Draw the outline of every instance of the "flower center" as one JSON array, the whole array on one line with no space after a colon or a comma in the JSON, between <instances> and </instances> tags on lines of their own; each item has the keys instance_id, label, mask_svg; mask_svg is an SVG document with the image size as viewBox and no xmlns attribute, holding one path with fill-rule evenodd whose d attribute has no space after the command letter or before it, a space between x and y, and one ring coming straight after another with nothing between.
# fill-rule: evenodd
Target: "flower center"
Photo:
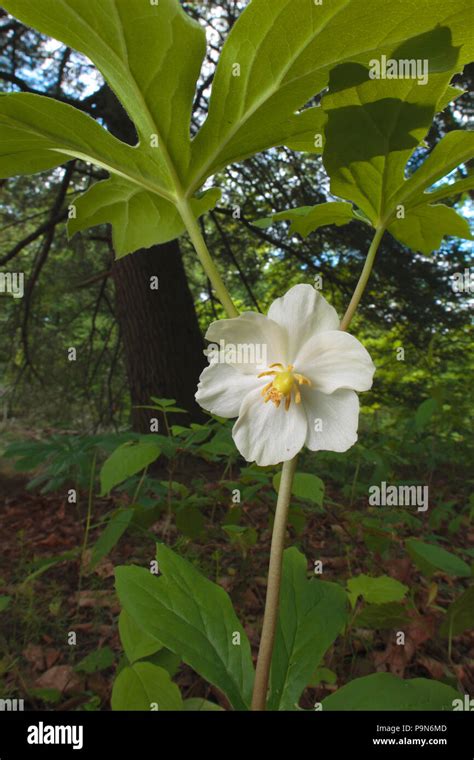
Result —
<instances>
[{"instance_id":1,"label":"flower center","mask_svg":"<svg viewBox=\"0 0 474 760\"><path fill-rule=\"evenodd\" d=\"M291 404L292 394L294 391L295 403L297 404L301 403L301 398L300 385L311 385L311 381L301 374L294 372L294 366L288 364L286 368L280 363L270 364L270 371L260 373L257 377L272 376L274 379L263 388L262 393L265 403L272 401L278 408L283 398L285 398L285 409L287 412ZM280 368L275 371L274 367Z\"/></svg>"}]
</instances>

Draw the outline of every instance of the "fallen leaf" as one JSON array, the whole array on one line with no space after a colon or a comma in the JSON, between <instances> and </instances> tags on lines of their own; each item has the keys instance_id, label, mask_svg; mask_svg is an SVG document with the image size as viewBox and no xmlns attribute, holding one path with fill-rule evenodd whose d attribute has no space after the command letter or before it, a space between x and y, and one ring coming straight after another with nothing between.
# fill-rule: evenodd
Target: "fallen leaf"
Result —
<instances>
[{"instance_id":1,"label":"fallen leaf","mask_svg":"<svg viewBox=\"0 0 474 760\"><path fill-rule=\"evenodd\" d=\"M43 647L39 645L35 644L29 644L23 651L22 653L25 659L32 665L34 670L41 671L45 670L45 653Z\"/></svg>"},{"instance_id":2,"label":"fallen leaf","mask_svg":"<svg viewBox=\"0 0 474 760\"><path fill-rule=\"evenodd\" d=\"M82 691L84 687L83 679L79 677L72 667L67 665L59 665L51 668L41 675L37 680L35 684L37 688L42 688L55 689L65 695L76 694Z\"/></svg>"},{"instance_id":3,"label":"fallen leaf","mask_svg":"<svg viewBox=\"0 0 474 760\"><path fill-rule=\"evenodd\" d=\"M417 658L417 662L425 668L432 678L437 680L441 680L445 675L445 666L440 662L428 656L421 656Z\"/></svg>"}]
</instances>

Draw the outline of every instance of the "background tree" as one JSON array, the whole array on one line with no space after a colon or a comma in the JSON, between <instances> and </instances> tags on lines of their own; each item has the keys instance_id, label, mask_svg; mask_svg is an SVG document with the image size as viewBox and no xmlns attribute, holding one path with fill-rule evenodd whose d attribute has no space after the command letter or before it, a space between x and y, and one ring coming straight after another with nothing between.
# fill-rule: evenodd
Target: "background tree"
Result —
<instances>
[{"instance_id":1,"label":"background tree","mask_svg":"<svg viewBox=\"0 0 474 760\"><path fill-rule=\"evenodd\" d=\"M40 185L35 177L18 178L2 184L2 264L27 269L29 286L23 304L3 299L5 327L10 337L1 344L2 360L16 391L9 403L21 397L22 411L44 405L43 377L53 378L51 403L55 405L58 392L63 401L62 424L83 420L94 425L120 423L128 418L131 404L123 390L128 386L133 404L147 404L150 395L175 396L181 405L193 412L196 380L204 364L202 333L208 323L222 312L186 238L179 241L185 258L183 267L177 242L136 253L115 263L108 227L97 228L66 242L63 223L67 206L76 193L101 177L98 171L76 162L64 173L58 170L44 174ZM221 271L241 308L263 309L291 283L321 277L325 294L342 310L358 278L370 240L366 226L355 222L343 227L323 227L305 240L289 235L286 222L264 230L254 223L274 211L323 202L331 197L320 156L299 153L283 148L270 150L223 172L216 180L223 191L222 203L200 223L209 245L217 254ZM469 266L470 243L451 239L431 259L408 251L386 233L361 311L360 320L369 339L378 340L389 325L388 353L396 343L405 346L413 363L434 356L441 363L465 352L468 340L465 295L453 291L451 275ZM5 90L40 91L78 106L105 123L113 133L130 143L136 141L133 126L92 65L76 53L25 28L4 14L1 22L0 82ZM219 49L244 4L225 0L219 3L182 3L188 12L208 28L208 53L195 99L193 130L203 121ZM409 168L414 170L426 152L448 131L461 125L471 114L469 97L464 95L437 117L424 148L416 153ZM423 380L396 389L416 406L427 391ZM133 422L138 429L148 430L148 413L134 409ZM64 358L67 345L79 346L78 361L73 368ZM473 75L469 66L457 82L468 89ZM150 276L159 277L159 293L149 289ZM381 394L393 392L380 383L376 384Z\"/></svg>"}]
</instances>

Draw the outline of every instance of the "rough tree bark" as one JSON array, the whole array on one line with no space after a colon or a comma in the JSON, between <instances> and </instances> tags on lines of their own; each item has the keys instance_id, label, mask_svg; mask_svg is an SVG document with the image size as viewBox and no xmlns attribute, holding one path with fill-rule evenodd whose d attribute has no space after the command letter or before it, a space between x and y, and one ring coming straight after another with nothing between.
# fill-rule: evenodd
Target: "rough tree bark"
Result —
<instances>
[{"instance_id":1,"label":"rough tree bark","mask_svg":"<svg viewBox=\"0 0 474 760\"><path fill-rule=\"evenodd\" d=\"M113 269L116 291L117 316L121 328L131 397L133 405L149 404L151 395L166 398L175 398L179 405L189 411L194 419L200 418L200 412L194 398L198 377L206 361L203 352L204 344L198 324L177 241L137 252L115 262ZM132 413L132 422L134 429L144 432L150 432L149 419L157 415L147 410L133 408ZM150 289L150 277L159 277L159 291Z\"/></svg>"}]
</instances>

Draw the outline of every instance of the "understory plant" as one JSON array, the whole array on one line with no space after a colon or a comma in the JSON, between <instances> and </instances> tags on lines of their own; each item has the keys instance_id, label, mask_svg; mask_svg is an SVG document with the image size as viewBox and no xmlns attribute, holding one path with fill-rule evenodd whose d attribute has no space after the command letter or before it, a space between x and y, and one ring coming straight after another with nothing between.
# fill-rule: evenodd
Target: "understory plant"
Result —
<instances>
[{"instance_id":1,"label":"understory plant","mask_svg":"<svg viewBox=\"0 0 474 760\"><path fill-rule=\"evenodd\" d=\"M470 0L457 0L455 14L445 0L401 0L387 9L383 0L251 0L227 37L214 75L207 117L199 127L191 124L192 106L206 48L205 30L189 16L177 0L5 0L4 8L23 22L92 59L134 123L138 139L134 147L121 142L83 112L44 96L15 93L0 96L0 176L5 177L53 169L74 158L107 170L110 178L94 184L69 206L69 234L110 222L117 257L187 234L227 316L209 326L210 362L202 374L196 398L203 408L220 417L236 419L231 436L244 459L262 466L282 465L270 552L265 611L255 672L248 638L224 589L207 579L163 542L148 567L117 567L116 588L122 607L119 628L126 659L113 685L113 709L220 709L206 700L183 700L172 677L183 660L224 695L233 710L294 710L329 648L350 623L350 597L340 585L307 576L307 559L294 547L284 550L288 514L300 449L346 452L357 440L359 395L371 387L375 366L365 347L348 333L385 234L389 234L417 253L430 254L446 235L470 238L467 221L442 200L459 198L474 185L471 175L453 181L450 174L474 157L474 135L464 131L451 131L413 172L410 161L420 154L434 116L461 93L450 82L471 58ZM322 155L334 199L314 207L274 210L261 226L290 219L292 232L306 236L322 225L358 223L372 229L372 240L362 273L342 319L312 283L298 284L273 302L266 316L252 312L239 313L204 239L198 219L215 206L221 194L216 184L219 171L264 150L281 145ZM385 672L356 679L323 700L315 709L450 709L458 693L446 683L417 678L403 681ZM129 441L107 468L128 462L126 476L141 469L132 462L147 445L147 466L160 455L159 445L144 441L140 452Z\"/></svg>"}]
</instances>

